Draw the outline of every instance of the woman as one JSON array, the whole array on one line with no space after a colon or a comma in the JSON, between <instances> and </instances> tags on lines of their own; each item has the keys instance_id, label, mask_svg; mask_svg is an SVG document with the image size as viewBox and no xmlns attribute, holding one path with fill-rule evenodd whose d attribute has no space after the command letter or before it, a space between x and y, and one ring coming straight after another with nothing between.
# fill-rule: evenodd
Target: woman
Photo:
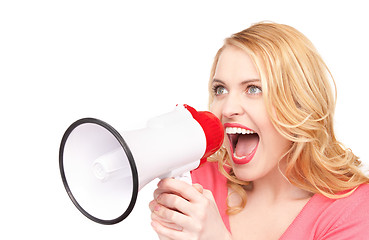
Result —
<instances>
[{"instance_id":1,"label":"woman","mask_svg":"<svg viewBox=\"0 0 369 240\"><path fill-rule=\"evenodd\" d=\"M223 146L204 166L192 172L192 179L195 184L191 186L175 179L167 179L160 181L150 206L152 213L152 226L161 239L367 239L369 235L369 180L360 170L360 161L350 150L345 148L336 140L333 128L333 117L335 105L335 98L330 85L330 72L309 40L294 28L284 25L272 23L259 23L226 39L223 47L218 51L213 64L210 79L210 109L224 124L226 135Z\"/></svg>"}]
</instances>

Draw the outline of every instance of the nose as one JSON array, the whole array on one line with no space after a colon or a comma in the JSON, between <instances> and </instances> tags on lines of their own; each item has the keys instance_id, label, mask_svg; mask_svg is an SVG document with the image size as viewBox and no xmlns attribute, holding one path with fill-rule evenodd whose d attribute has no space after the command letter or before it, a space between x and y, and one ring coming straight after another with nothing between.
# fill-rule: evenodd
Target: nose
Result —
<instances>
[{"instance_id":1,"label":"nose","mask_svg":"<svg viewBox=\"0 0 369 240\"><path fill-rule=\"evenodd\" d=\"M234 96L230 94L226 100L225 101L223 105L222 111L222 115L227 118L232 118L243 115L245 112L240 99L236 96Z\"/></svg>"}]
</instances>

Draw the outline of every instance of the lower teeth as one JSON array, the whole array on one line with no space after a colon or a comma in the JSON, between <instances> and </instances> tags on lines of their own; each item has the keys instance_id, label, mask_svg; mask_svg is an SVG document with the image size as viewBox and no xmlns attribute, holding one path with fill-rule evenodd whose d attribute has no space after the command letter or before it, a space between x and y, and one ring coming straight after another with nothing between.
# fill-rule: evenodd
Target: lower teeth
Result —
<instances>
[{"instance_id":1,"label":"lower teeth","mask_svg":"<svg viewBox=\"0 0 369 240\"><path fill-rule=\"evenodd\" d=\"M242 159L246 157L247 156L244 156L240 157L235 154L237 153L233 153L234 158L241 160Z\"/></svg>"}]
</instances>

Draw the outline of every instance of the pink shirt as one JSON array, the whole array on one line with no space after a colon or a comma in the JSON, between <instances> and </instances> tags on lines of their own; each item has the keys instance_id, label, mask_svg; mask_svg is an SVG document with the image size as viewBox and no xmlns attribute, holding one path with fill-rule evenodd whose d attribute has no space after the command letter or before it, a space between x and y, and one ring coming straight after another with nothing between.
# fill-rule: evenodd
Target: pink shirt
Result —
<instances>
[{"instance_id":1,"label":"pink shirt","mask_svg":"<svg viewBox=\"0 0 369 240\"><path fill-rule=\"evenodd\" d=\"M281 240L298 239L310 240L315 239L340 239L369 239L369 185L365 184L358 187L349 197L338 199L329 199L320 194L316 194L312 197L280 238ZM206 189L211 190L213 194L223 221L230 232L230 227L228 215L226 213L226 199L228 192L226 184L227 180L218 170L217 163L211 162L207 162L201 167L192 172L192 179L193 183L199 183Z\"/></svg>"}]
</instances>

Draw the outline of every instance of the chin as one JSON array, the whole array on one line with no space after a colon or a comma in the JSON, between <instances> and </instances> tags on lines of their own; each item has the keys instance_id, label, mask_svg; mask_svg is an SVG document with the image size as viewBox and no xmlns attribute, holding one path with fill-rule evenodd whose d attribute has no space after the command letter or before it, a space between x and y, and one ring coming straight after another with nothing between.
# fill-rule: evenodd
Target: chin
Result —
<instances>
[{"instance_id":1,"label":"chin","mask_svg":"<svg viewBox=\"0 0 369 240\"><path fill-rule=\"evenodd\" d=\"M241 180L242 181L250 182L254 181L258 179L258 174L255 173L257 172L253 170L246 166L242 165L234 165L236 166L231 166L233 167L233 171L237 179Z\"/></svg>"}]
</instances>

